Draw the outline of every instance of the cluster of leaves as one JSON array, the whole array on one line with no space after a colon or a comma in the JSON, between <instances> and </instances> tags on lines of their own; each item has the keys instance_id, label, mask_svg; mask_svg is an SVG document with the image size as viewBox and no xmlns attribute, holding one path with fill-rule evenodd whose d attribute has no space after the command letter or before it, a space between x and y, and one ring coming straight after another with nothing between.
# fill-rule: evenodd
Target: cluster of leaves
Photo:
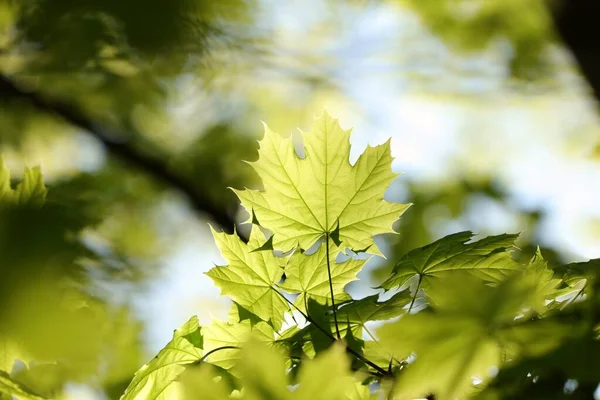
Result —
<instances>
[{"instance_id":1,"label":"cluster of leaves","mask_svg":"<svg viewBox=\"0 0 600 400\"><path fill-rule=\"evenodd\" d=\"M353 166L349 161L349 135L327 113L317 119L311 131L302 135L304 147L297 151L291 141L267 129L260 145L258 161L250 163L262 179L264 189L235 191L250 215L251 233L247 243L236 235L212 231L216 243L228 265L213 268L207 273L233 302L228 322L215 320L202 328L195 316L176 331L171 342L137 372L121 399L349 399L434 397L438 399L473 398L491 399L533 397L552 398L573 395L589 399L600 380L598 349L598 260L550 268L539 252L524 266L511 257L517 235L504 234L473 241L470 231L454 234L400 256L389 276L379 287L382 293L355 300L343 289L362 269L369 255L381 255L373 235L393 233L392 225L410 205L385 202L383 194L396 175L391 170L390 142L366 149ZM27 399L26 389L2 374L0 390Z\"/></svg>"},{"instance_id":2,"label":"cluster of leaves","mask_svg":"<svg viewBox=\"0 0 600 400\"><path fill-rule=\"evenodd\" d=\"M218 247L229 265L212 268L207 274L234 301L229 322L215 321L201 329L194 317L175 333L173 340L154 360L139 371L122 399L171 398L176 394L184 398L278 398L368 399L382 395L402 399L430 396L443 399L472 397L507 398L546 390L545 381L559 386L553 394L563 394L566 382L577 382L585 396L599 382L597 359L587 358L586 369L571 361L597 345L596 261L550 269L539 251L526 266L511 257L517 235L504 234L473 241L471 232L456 233L403 255L379 288L385 292L354 300L343 289L363 267L367 259L357 254L382 255L372 236L392 232L392 225L410 205L385 202L383 194L396 175L391 171L390 143L366 149L353 166L349 161L349 131L342 130L337 121L326 114L316 120L311 132L302 134L304 148L297 152L290 138L284 138L267 128L260 144L259 159L251 164L263 181L263 190L234 190L250 215L253 228L247 244L235 234L212 232Z\"/></svg>"}]
</instances>

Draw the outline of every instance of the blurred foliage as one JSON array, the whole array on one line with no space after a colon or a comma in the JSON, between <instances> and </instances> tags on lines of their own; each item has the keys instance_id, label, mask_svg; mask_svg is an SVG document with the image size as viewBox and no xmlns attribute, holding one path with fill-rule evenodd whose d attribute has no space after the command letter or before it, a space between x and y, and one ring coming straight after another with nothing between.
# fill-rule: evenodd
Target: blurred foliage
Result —
<instances>
[{"instance_id":1,"label":"blurred foliage","mask_svg":"<svg viewBox=\"0 0 600 400\"><path fill-rule=\"evenodd\" d=\"M384 87L395 87L386 68L413 81L411 61L426 70L431 60L426 57L399 64L402 54L427 55L430 37L411 36L409 41L375 40L369 34L386 21L371 19L381 5L384 14L417 16L422 28L456 55L476 58L490 50L501 54L498 67L509 72L503 78L524 89L531 80L560 83L553 73L561 66L552 56L556 43L546 5L543 1L469 1L465 0L360 2L337 0L317 4L234 0L0 0L0 74L18 83L26 95L17 96L0 91L0 151L13 170L13 186L21 180L22 165L42 165L49 190L45 206L13 205L0 208L0 328L5 354L15 354L21 361L7 366L0 355L0 367L38 394L63 396L67 383L79 382L113 400L120 397L145 355L144 335L148 333L133 305L133 299L157 278L170 257L176 254L196 220L177 214L194 195L207 199L235 219L239 204L229 188L258 187L254 171L239 160L254 160L261 119L269 120L276 131L289 132L300 121L310 121L314 110L327 106L363 117L371 100L353 92L352 85L372 76L384 77ZM396 228L402 234L386 237L388 262L374 272L378 284L401 256L452 231L457 224L486 226L485 217L464 217L474 208L472 199L484 197L505 205L510 193L498 187L486 169L431 185L408 176L401 196L389 200L415 203ZM522 234L517 244L523 251L513 254L524 264L535 254L545 210L511 206ZM189 187L187 192L111 149L107 142L123 145L132 153L160 161L160 167ZM90 123L86 130L56 112L37 106L26 96L29 91L40 94L52 104L62 104ZM550 265L558 265L566 256L553 248L541 248ZM499 234L492 228L475 233ZM404 82L394 90L403 95ZM452 96L441 101L459 103ZM487 163L485 151L477 156ZM208 216L199 210L199 219Z\"/></svg>"},{"instance_id":2,"label":"blurred foliage","mask_svg":"<svg viewBox=\"0 0 600 400\"><path fill-rule=\"evenodd\" d=\"M552 65L549 46L554 39L553 25L547 8L547 2L540 0L523 1L519 0L446 0L436 1L398 0L399 3L415 11L434 34L455 48L465 51L476 51L483 50L491 46L504 44L510 48L509 69L514 77L527 80L546 77Z\"/></svg>"},{"instance_id":3,"label":"blurred foliage","mask_svg":"<svg viewBox=\"0 0 600 400\"><path fill-rule=\"evenodd\" d=\"M44 205L45 190L39 169L26 169L24 180L14 192L10 188L10 176L4 168L2 191L0 245L2 252L0 291L0 331L2 370L12 371L16 378L39 393L59 394L67 382L103 381L109 386L122 385L138 362L140 354L139 341L139 324L126 308L107 301L93 281L93 272L86 268L85 259L99 260L99 256L78 241L78 234L90 221L83 213L79 214L66 204L51 199ZM22 366L12 363L16 359L26 363Z\"/></svg>"}]
</instances>

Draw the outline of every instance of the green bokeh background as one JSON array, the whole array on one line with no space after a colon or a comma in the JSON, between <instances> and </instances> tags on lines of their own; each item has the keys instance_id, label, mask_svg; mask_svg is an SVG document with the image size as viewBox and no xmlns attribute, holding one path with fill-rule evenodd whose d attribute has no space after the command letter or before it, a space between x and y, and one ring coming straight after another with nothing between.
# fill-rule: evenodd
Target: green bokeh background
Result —
<instances>
[{"instance_id":1,"label":"green bokeh background","mask_svg":"<svg viewBox=\"0 0 600 400\"><path fill-rule=\"evenodd\" d=\"M399 254L453 232L470 229L480 234L522 232L517 256L527 260L539 245L550 263L600 257L600 218L597 151L600 133L594 93L556 27L555 13L561 13L560 2L505 0L370 1L180 0L3 0L0 4L0 150L17 183L25 166L41 165L50 192L42 209L0 209L0 341L0 366L40 392L62 398L118 398L134 373L190 314L199 314L201 322L226 315L228 303L202 274L220 260L208 231L208 222L231 233L234 224L246 219L229 187L261 187L256 175L242 160L254 160L264 121L282 135L309 128L313 117L325 108L347 128L353 126L353 158L368 144L378 144L391 137L396 171L404 172L385 195L390 200L415 203L398 224L399 235L380 238L387 260L374 260L349 290L358 295L368 294ZM7 365L13 354L24 362Z\"/></svg>"}]
</instances>

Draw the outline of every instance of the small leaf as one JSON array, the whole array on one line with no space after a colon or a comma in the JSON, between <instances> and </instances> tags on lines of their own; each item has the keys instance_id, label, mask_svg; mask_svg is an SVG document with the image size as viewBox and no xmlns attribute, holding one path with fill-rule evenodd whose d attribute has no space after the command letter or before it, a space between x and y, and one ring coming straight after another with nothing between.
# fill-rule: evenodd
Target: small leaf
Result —
<instances>
[{"instance_id":1,"label":"small leaf","mask_svg":"<svg viewBox=\"0 0 600 400\"><path fill-rule=\"evenodd\" d=\"M184 373L182 373L179 379L181 397L174 397L177 399L181 398L185 399L220 400L228 399L231 391L224 380L217 372L217 368L207 363L203 363L198 366L188 367Z\"/></svg>"},{"instance_id":2,"label":"small leaf","mask_svg":"<svg viewBox=\"0 0 600 400\"><path fill-rule=\"evenodd\" d=\"M197 317L194 316L174 333L173 338L158 354L154 359L137 371L133 379L120 400L144 400L167 399L166 389L185 371L185 365L189 365L199 361L202 357L202 349L196 346L203 343L200 333L200 328Z\"/></svg>"},{"instance_id":3,"label":"small leaf","mask_svg":"<svg viewBox=\"0 0 600 400\"><path fill-rule=\"evenodd\" d=\"M296 393L295 399L327 400L346 400L352 393L355 389L356 382L350 370L350 361L345 351L344 346L340 343L335 343L331 348L320 354L314 359L305 361L299 370L298 381L299 386Z\"/></svg>"},{"instance_id":4,"label":"small leaf","mask_svg":"<svg viewBox=\"0 0 600 400\"><path fill-rule=\"evenodd\" d=\"M400 258L394 267L390 276L380 287L388 290L397 287L401 287L417 276L422 277L422 286L426 287L430 280L452 271L467 271L487 281L496 283L503 280L507 275L523 269L518 263L511 258L508 251L512 246L518 235L514 234L506 234L488 237L472 243L465 243L473 237L473 233L467 231L449 235L426 246L412 250Z\"/></svg>"},{"instance_id":5,"label":"small leaf","mask_svg":"<svg viewBox=\"0 0 600 400\"><path fill-rule=\"evenodd\" d=\"M281 280L283 273L283 268L279 265L285 260L275 257L272 251L262 251L252 252L251 248L260 248L264 240L264 234L255 226L250 235L249 243L245 244L236 234L230 235L212 230L215 241L224 258L230 263L226 266L217 266L206 273L221 290L221 294L229 296L238 304L265 321L270 321L276 330L280 329L284 318L284 314L289 308L287 302L273 286Z\"/></svg>"},{"instance_id":6,"label":"small leaf","mask_svg":"<svg viewBox=\"0 0 600 400\"><path fill-rule=\"evenodd\" d=\"M381 302L378 301L379 295L374 295L366 297L362 299L353 301L343 306L337 311L338 321L342 326L346 325L353 331L355 335L362 337L362 331L368 321L381 321L391 319L404 313L404 307L411 302L411 295L407 289L396 294L389 299Z\"/></svg>"},{"instance_id":7,"label":"small leaf","mask_svg":"<svg viewBox=\"0 0 600 400\"><path fill-rule=\"evenodd\" d=\"M274 332L271 326L264 322L259 322L253 326L248 319L237 323L225 322L214 320L210 325L203 327L202 332L204 339L204 348L205 354L222 347L231 346L239 347L251 338L266 344L274 344ZM224 369L229 370L235 366L240 357L240 349L223 349L212 353L206 357L206 361L218 366Z\"/></svg>"},{"instance_id":8,"label":"small leaf","mask_svg":"<svg viewBox=\"0 0 600 400\"><path fill-rule=\"evenodd\" d=\"M329 277L327 266L327 253L324 241L319 247L317 251L311 255L296 253L291 257L285 268L286 280L280 287L290 293L299 293L295 303L300 309L306 309L306 300L311 299L323 304L331 304L331 297ZM335 244L330 243L330 250L329 254L331 271L331 283L335 300L339 302L349 300L350 296L343 290L345 286L356 279L356 275L362 268L366 260L349 259L343 262L336 262Z\"/></svg>"},{"instance_id":9,"label":"small leaf","mask_svg":"<svg viewBox=\"0 0 600 400\"><path fill-rule=\"evenodd\" d=\"M11 179L10 172L3 160L0 156L0 204L11 205L28 205L36 207L40 207L44 204L47 193L40 167L26 168L24 174L23 179L14 190L11 187Z\"/></svg>"},{"instance_id":10,"label":"small leaf","mask_svg":"<svg viewBox=\"0 0 600 400\"><path fill-rule=\"evenodd\" d=\"M548 267L547 263L543 258L539 247L530 261L525 270L526 276L534 281L537 298L534 302L533 307L537 312L542 313L547 310L546 303L548 301L554 301L560 294L565 294L558 290L558 286L562 283L561 279L554 278L554 272Z\"/></svg>"}]
</instances>

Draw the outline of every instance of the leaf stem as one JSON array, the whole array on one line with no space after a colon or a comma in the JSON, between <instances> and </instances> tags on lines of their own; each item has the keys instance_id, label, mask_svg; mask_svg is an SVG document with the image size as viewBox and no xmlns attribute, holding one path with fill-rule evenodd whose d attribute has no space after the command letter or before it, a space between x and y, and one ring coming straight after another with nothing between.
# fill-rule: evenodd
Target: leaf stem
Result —
<instances>
[{"instance_id":1,"label":"leaf stem","mask_svg":"<svg viewBox=\"0 0 600 400\"><path fill-rule=\"evenodd\" d=\"M319 325L316 322L308 313L306 313L299 308L279 291L274 287L270 287L284 299L293 307L309 322L324 334L332 341L337 341L335 337L329 332ZM384 376L389 375L388 372L383 369L376 364L366 358L362 355L351 348L347 346L345 346L347 352L353 355L354 357L368 365L377 371L375 374L379 376Z\"/></svg>"},{"instance_id":2,"label":"leaf stem","mask_svg":"<svg viewBox=\"0 0 600 400\"><path fill-rule=\"evenodd\" d=\"M336 307L335 303L331 272L330 261L329 243L330 235L328 231L326 234L326 254L327 266L329 285L331 297L332 307L337 338L337 339L341 341L341 337L338 324Z\"/></svg>"},{"instance_id":3,"label":"leaf stem","mask_svg":"<svg viewBox=\"0 0 600 400\"><path fill-rule=\"evenodd\" d=\"M231 345L226 345L228 346L224 346L213 349L208 352L204 355L203 355L201 359L196 362L195 364L201 363L205 361L207 357L214 353L222 350L231 349L240 349L240 347Z\"/></svg>"},{"instance_id":4,"label":"leaf stem","mask_svg":"<svg viewBox=\"0 0 600 400\"><path fill-rule=\"evenodd\" d=\"M374 342L378 344L378 342L376 338L374 336L364 324L363 326L362 326L365 331L368 335Z\"/></svg>"},{"instance_id":5,"label":"leaf stem","mask_svg":"<svg viewBox=\"0 0 600 400\"><path fill-rule=\"evenodd\" d=\"M423 277L420 273L419 275L419 278L417 286L409 307L407 314L411 314L410 313L415 302L417 296L420 289Z\"/></svg>"}]
</instances>

